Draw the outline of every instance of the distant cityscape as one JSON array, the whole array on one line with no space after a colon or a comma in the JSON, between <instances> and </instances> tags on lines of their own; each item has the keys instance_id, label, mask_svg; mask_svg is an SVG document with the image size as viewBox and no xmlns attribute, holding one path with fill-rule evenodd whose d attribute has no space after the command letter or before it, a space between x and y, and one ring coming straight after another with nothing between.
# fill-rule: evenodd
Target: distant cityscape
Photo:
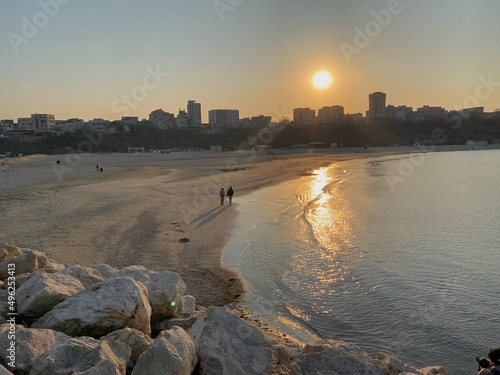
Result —
<instances>
[{"instance_id":1,"label":"distant cityscape","mask_svg":"<svg viewBox=\"0 0 500 375\"><path fill-rule=\"evenodd\" d=\"M29 117L23 118L18 118L16 123L13 119L0 120L0 138L28 138L38 135L49 133L59 135L67 133L84 132L103 132L107 133L130 132L132 127L141 124L148 124L157 129L198 130L210 132L227 129L263 128L271 125L273 117L260 114L252 117L240 118L238 109L214 109L208 111L208 123L202 123L202 115L201 104L193 100L188 100L186 110L179 110L177 115L158 109L151 112L148 119L141 120L137 117L122 117L121 120L113 121L98 118L88 121L77 118L73 118L65 120L57 120L53 114L33 114ZM293 108L293 119L283 118L278 122L290 125L309 126L320 124L359 123L386 119L399 122L438 121L455 116L466 119L475 113L483 118L492 117L499 112L486 113L483 107L466 108L459 110L447 110L441 107L425 105L415 110L405 105L400 106L386 105L387 94L383 92L369 93L368 101L369 106L364 117L362 113L344 113L344 107L340 105L325 106L317 110L309 108Z\"/></svg>"}]
</instances>

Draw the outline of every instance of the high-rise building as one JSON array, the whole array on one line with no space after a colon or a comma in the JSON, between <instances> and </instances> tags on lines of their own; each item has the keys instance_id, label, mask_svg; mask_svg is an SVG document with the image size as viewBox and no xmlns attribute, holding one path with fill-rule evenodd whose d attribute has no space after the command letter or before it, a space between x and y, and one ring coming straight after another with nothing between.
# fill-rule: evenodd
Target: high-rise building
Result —
<instances>
[{"instance_id":1,"label":"high-rise building","mask_svg":"<svg viewBox=\"0 0 500 375\"><path fill-rule=\"evenodd\" d=\"M314 125L316 121L315 114L315 110L308 108L295 108L294 111L294 124L299 125Z\"/></svg>"},{"instance_id":2,"label":"high-rise building","mask_svg":"<svg viewBox=\"0 0 500 375\"><path fill-rule=\"evenodd\" d=\"M344 120L344 106L334 105L336 106L325 106L318 110L318 123L342 123Z\"/></svg>"},{"instance_id":3,"label":"high-rise building","mask_svg":"<svg viewBox=\"0 0 500 375\"><path fill-rule=\"evenodd\" d=\"M209 110L209 126L217 128L226 128L239 127L239 110L215 109L217 110Z\"/></svg>"},{"instance_id":4,"label":"high-rise building","mask_svg":"<svg viewBox=\"0 0 500 375\"><path fill-rule=\"evenodd\" d=\"M197 103L193 100L189 100L188 102L187 109L187 113L189 120L189 127L201 127L202 122L201 107L201 103Z\"/></svg>"},{"instance_id":5,"label":"high-rise building","mask_svg":"<svg viewBox=\"0 0 500 375\"><path fill-rule=\"evenodd\" d=\"M374 92L369 95L369 110L367 114L367 119L378 119L386 117L386 93L378 92Z\"/></svg>"}]
</instances>

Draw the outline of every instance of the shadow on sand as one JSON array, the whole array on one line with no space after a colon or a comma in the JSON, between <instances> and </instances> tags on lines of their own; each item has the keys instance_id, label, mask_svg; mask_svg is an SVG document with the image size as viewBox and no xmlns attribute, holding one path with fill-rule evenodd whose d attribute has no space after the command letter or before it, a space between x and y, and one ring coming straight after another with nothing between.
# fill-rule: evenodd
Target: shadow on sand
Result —
<instances>
[{"instance_id":1,"label":"shadow on sand","mask_svg":"<svg viewBox=\"0 0 500 375\"><path fill-rule=\"evenodd\" d=\"M230 206L227 205L223 205L225 206L218 206L212 209L201 215L192 221L192 223L194 223L198 221L200 221L196 227L197 228L198 228L208 223L214 219Z\"/></svg>"}]
</instances>

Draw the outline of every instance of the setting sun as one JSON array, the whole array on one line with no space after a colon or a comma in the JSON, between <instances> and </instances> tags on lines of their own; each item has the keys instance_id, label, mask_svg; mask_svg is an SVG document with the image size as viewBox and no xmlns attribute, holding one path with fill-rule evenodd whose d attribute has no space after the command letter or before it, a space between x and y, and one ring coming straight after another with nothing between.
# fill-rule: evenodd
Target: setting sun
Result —
<instances>
[{"instance_id":1,"label":"setting sun","mask_svg":"<svg viewBox=\"0 0 500 375\"><path fill-rule=\"evenodd\" d=\"M323 70L322 70L317 72L313 75L311 82L314 87L319 90L323 90L329 88L333 82L333 78L329 71Z\"/></svg>"}]
</instances>

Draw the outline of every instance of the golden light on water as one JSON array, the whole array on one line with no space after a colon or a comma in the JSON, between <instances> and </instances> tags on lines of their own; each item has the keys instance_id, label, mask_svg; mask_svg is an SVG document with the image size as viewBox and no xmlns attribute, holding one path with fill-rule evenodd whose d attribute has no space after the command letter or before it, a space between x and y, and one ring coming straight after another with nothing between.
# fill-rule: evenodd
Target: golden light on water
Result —
<instances>
[{"instance_id":1,"label":"golden light on water","mask_svg":"<svg viewBox=\"0 0 500 375\"><path fill-rule=\"evenodd\" d=\"M339 188L342 184L342 180L336 177L336 173L330 168L322 168L313 171L313 178L303 190L307 204L305 214L319 246L310 249L316 253L314 258L319 262L312 264L308 257L296 257L294 268L299 272L303 272L313 276L316 281L315 286L307 291L312 295L326 295L335 293L335 285L346 280L349 273L349 267L342 257L348 255L352 248L352 229L350 223L351 213L347 202Z\"/></svg>"}]
</instances>

